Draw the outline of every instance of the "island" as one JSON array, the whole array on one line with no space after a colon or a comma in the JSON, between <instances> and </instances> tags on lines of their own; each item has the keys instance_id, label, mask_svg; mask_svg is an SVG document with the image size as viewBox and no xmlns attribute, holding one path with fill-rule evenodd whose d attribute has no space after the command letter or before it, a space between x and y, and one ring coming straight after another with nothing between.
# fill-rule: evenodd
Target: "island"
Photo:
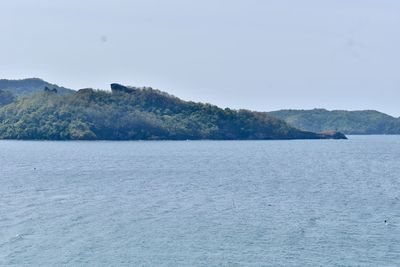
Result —
<instances>
[{"instance_id":1,"label":"island","mask_svg":"<svg viewBox=\"0 0 400 267\"><path fill-rule=\"evenodd\" d=\"M111 91L99 90L88 88L76 91L61 87L43 81L38 87L35 80L35 87L31 90L18 88L18 94L13 95L13 90L12 86L2 88L0 80L0 96L4 96L4 100L0 102L0 139L35 140L280 140L303 139L346 139L346 136L338 132L316 133L297 129L284 121L262 112L257 112L246 110L223 109L211 104L185 101L162 91L148 87L136 87L126 86L116 83L111 84Z\"/></svg>"}]
</instances>

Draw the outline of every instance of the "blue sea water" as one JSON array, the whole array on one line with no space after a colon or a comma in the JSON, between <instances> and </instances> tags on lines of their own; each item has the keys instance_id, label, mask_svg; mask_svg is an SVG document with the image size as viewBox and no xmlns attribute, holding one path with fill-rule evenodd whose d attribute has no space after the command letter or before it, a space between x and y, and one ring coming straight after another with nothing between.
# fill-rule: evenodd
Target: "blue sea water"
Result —
<instances>
[{"instance_id":1,"label":"blue sea water","mask_svg":"<svg viewBox=\"0 0 400 267\"><path fill-rule=\"evenodd\" d=\"M349 140L255 141L121 142L72 142L0 141L0 266L400 266L400 136L351 136Z\"/></svg>"}]
</instances>

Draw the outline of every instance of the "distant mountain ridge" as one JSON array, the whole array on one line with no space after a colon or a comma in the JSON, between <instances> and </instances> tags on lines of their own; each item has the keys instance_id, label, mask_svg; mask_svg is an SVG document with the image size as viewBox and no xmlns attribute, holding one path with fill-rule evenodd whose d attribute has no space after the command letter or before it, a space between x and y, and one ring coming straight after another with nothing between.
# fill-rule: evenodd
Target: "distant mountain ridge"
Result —
<instances>
[{"instance_id":1,"label":"distant mountain ridge","mask_svg":"<svg viewBox=\"0 0 400 267\"><path fill-rule=\"evenodd\" d=\"M56 89L61 95L74 93L74 90L53 84L50 83L38 78L28 78L26 79L14 80L4 79L0 79L0 91L7 91L11 93L17 97L31 95L43 91L46 86L49 90Z\"/></svg>"},{"instance_id":2,"label":"distant mountain ridge","mask_svg":"<svg viewBox=\"0 0 400 267\"><path fill-rule=\"evenodd\" d=\"M358 134L362 135L375 134L400 134L400 118L396 118L381 112L373 110L353 111L349 111L337 110L329 111L325 109L315 109L311 110L281 110L266 113L277 118L285 120L289 124L303 130L316 132L320 132L328 130L332 130L339 131L345 134Z\"/></svg>"},{"instance_id":3,"label":"distant mountain ridge","mask_svg":"<svg viewBox=\"0 0 400 267\"><path fill-rule=\"evenodd\" d=\"M336 132L316 133L299 130L278 119L261 112L254 112L246 110L240 110L222 109L214 105L185 101L161 91L146 87L131 87L118 84L111 84L111 92L89 89L82 89L76 92L61 94L49 88L33 95L21 98L0 107L0 139L49 140L194 140L210 139L215 140L248 140L301 139L347 139L344 135Z\"/></svg>"}]
</instances>

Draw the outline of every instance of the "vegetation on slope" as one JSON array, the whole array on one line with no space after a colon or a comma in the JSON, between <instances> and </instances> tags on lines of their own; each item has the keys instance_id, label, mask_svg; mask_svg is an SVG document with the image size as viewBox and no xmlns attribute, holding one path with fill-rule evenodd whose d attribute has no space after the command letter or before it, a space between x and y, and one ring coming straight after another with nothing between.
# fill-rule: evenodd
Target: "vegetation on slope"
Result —
<instances>
[{"instance_id":1,"label":"vegetation on slope","mask_svg":"<svg viewBox=\"0 0 400 267\"><path fill-rule=\"evenodd\" d=\"M262 113L252 112L245 110L222 109L212 105L184 101L154 89L148 88L133 88L112 84L112 92L83 89L73 94L62 95L49 91L39 93L33 96L20 98L16 101L0 108L0 139L32 139L65 140L148 140L223 139L308 139L331 138L344 138L344 136L323 135L297 130L283 121Z\"/></svg>"},{"instance_id":2,"label":"vegetation on slope","mask_svg":"<svg viewBox=\"0 0 400 267\"><path fill-rule=\"evenodd\" d=\"M341 110L330 111L323 109L316 109L312 110L284 110L269 112L268 114L277 118L285 120L289 124L293 126L306 131L321 132L329 130L339 131L345 134L400 134L400 119L392 117L386 114L376 111L371 110L359 111L339 111Z\"/></svg>"},{"instance_id":3,"label":"vegetation on slope","mask_svg":"<svg viewBox=\"0 0 400 267\"><path fill-rule=\"evenodd\" d=\"M15 102L15 97L12 93L8 91L0 90L0 106L2 106L12 103L14 100Z\"/></svg>"}]
</instances>

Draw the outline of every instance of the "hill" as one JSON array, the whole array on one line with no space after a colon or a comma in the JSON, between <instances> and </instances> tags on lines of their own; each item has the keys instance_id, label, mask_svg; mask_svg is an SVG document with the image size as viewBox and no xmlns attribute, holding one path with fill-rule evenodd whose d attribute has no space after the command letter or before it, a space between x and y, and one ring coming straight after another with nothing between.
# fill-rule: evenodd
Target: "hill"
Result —
<instances>
[{"instance_id":1,"label":"hill","mask_svg":"<svg viewBox=\"0 0 400 267\"><path fill-rule=\"evenodd\" d=\"M337 133L318 134L299 130L290 126L283 121L262 113L243 110L222 109L213 105L184 101L161 91L150 88L140 88L123 86L118 84L112 84L111 92L88 89L84 89L72 94L61 95L51 91L42 92L28 97L21 98L0 108L0 139L31 139L54 140L184 140L189 139L240 140L297 139L325 139L330 138L345 139L345 136Z\"/></svg>"},{"instance_id":2,"label":"hill","mask_svg":"<svg viewBox=\"0 0 400 267\"><path fill-rule=\"evenodd\" d=\"M15 96L11 93L12 92L0 90L0 106L6 105L11 103L16 100Z\"/></svg>"},{"instance_id":3,"label":"hill","mask_svg":"<svg viewBox=\"0 0 400 267\"><path fill-rule=\"evenodd\" d=\"M0 90L5 91L11 92L14 96L18 97L22 96L31 95L38 92L42 92L46 87L51 90L56 89L58 93L62 95L66 94L70 94L74 92L73 90L53 84L47 82L41 79L37 78L27 78L29 79L14 80L0 79Z\"/></svg>"},{"instance_id":4,"label":"hill","mask_svg":"<svg viewBox=\"0 0 400 267\"><path fill-rule=\"evenodd\" d=\"M300 129L308 131L320 132L328 130L332 130L339 131L345 134L400 134L400 119L388 115L374 110L354 111L346 111L338 110L330 111L323 109L315 109L311 110L283 110L271 112L268 112L268 114L277 118L285 120L289 124Z\"/></svg>"}]
</instances>

